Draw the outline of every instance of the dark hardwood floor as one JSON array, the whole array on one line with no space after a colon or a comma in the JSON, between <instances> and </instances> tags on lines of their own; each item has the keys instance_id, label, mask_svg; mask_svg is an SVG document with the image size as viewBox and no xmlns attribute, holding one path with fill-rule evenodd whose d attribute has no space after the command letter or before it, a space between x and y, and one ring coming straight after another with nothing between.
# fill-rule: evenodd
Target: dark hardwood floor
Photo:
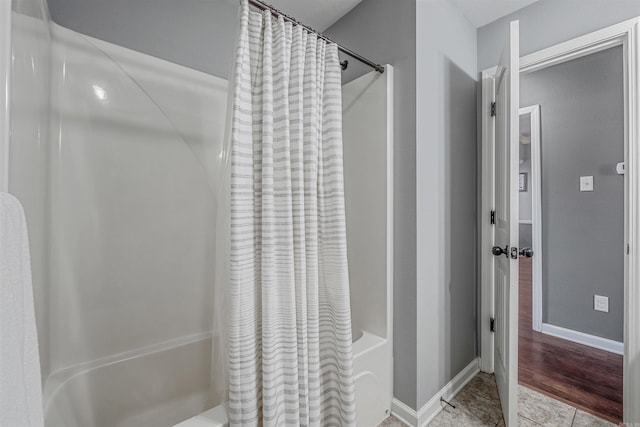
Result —
<instances>
[{"instance_id":1,"label":"dark hardwood floor","mask_svg":"<svg viewBox=\"0 0 640 427\"><path fill-rule=\"evenodd\" d=\"M622 420L623 378L623 360L622 356L572 342L537 332L532 330L532 259L520 258L519 266L519 383L592 414L619 424Z\"/></svg>"}]
</instances>

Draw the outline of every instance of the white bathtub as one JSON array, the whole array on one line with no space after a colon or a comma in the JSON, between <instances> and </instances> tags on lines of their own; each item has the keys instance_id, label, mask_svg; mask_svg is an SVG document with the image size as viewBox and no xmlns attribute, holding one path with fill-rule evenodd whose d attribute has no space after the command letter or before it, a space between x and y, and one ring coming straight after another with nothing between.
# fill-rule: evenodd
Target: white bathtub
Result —
<instances>
[{"instance_id":1,"label":"white bathtub","mask_svg":"<svg viewBox=\"0 0 640 427\"><path fill-rule=\"evenodd\" d=\"M125 353L58 371L50 376L45 389L45 427L117 427L170 426L204 410L209 395L211 352L211 334L205 333Z\"/></svg>"},{"instance_id":2,"label":"white bathtub","mask_svg":"<svg viewBox=\"0 0 640 427\"><path fill-rule=\"evenodd\" d=\"M362 335L353 345L356 398L357 426L376 426L390 414L392 395L392 364L390 356L392 351L389 340L364 331Z\"/></svg>"},{"instance_id":3,"label":"white bathtub","mask_svg":"<svg viewBox=\"0 0 640 427\"><path fill-rule=\"evenodd\" d=\"M153 347L57 372L49 380L45 394L46 405L45 414L47 427L126 427L175 425L181 427L221 427L227 425L227 416L224 404L205 411L208 397L211 338L210 334L202 334L193 337ZM389 367L390 342L383 338L362 330L353 345L354 369L357 409L357 425L365 427L378 425L389 414L391 402L391 373Z\"/></svg>"},{"instance_id":4,"label":"white bathtub","mask_svg":"<svg viewBox=\"0 0 640 427\"><path fill-rule=\"evenodd\" d=\"M390 350L390 344L388 340L362 330L353 337L359 336L353 344L354 368L354 373L356 396L357 426L370 427L376 426L389 415L391 402L391 374L388 366ZM175 425L175 427L223 427L228 425L225 404L215 407L194 417Z\"/></svg>"}]
</instances>

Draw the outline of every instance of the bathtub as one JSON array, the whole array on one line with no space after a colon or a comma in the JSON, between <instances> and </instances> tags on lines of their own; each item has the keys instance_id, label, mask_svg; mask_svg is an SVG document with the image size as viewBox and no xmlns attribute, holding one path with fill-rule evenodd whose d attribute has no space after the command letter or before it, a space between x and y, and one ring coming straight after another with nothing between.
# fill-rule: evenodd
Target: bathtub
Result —
<instances>
[{"instance_id":1,"label":"bathtub","mask_svg":"<svg viewBox=\"0 0 640 427\"><path fill-rule=\"evenodd\" d=\"M211 339L211 334L202 334L102 360L60 371L50 377L45 390L45 416L48 427L78 427L87 426L124 427L175 425L181 427L221 427L227 425L227 416L224 403L204 412L208 400ZM358 426L375 426L388 416L391 403L391 377L389 367L390 344L388 340L362 330L353 345L355 383Z\"/></svg>"},{"instance_id":2,"label":"bathtub","mask_svg":"<svg viewBox=\"0 0 640 427\"><path fill-rule=\"evenodd\" d=\"M376 426L389 415L391 402L391 377L388 364L388 356L391 350L388 340L365 331L361 331L355 335L356 339L353 344L353 359L356 400L357 425L365 427ZM178 424L174 427L223 427L228 425L225 405L222 404Z\"/></svg>"},{"instance_id":3,"label":"bathtub","mask_svg":"<svg viewBox=\"0 0 640 427\"><path fill-rule=\"evenodd\" d=\"M46 427L117 427L170 426L205 409L209 395L211 352L211 334L205 333L172 341L57 371L48 378L44 394Z\"/></svg>"},{"instance_id":4,"label":"bathtub","mask_svg":"<svg viewBox=\"0 0 640 427\"><path fill-rule=\"evenodd\" d=\"M363 331L361 337L353 343L354 365L354 374L356 397L357 425L365 427L370 426L376 426L390 414L392 395L392 363L390 357L392 350L389 340L367 332Z\"/></svg>"}]
</instances>

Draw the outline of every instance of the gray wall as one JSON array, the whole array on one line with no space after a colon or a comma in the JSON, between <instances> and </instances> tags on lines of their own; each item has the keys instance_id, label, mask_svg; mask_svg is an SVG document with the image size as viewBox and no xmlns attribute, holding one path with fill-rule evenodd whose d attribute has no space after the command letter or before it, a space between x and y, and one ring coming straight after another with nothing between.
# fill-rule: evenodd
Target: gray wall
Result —
<instances>
[{"instance_id":1,"label":"gray wall","mask_svg":"<svg viewBox=\"0 0 640 427\"><path fill-rule=\"evenodd\" d=\"M522 56L553 45L635 17L640 16L640 0L541 0L478 29L478 72L497 64L507 31L509 22L515 20L520 20L520 49Z\"/></svg>"},{"instance_id":2,"label":"gray wall","mask_svg":"<svg viewBox=\"0 0 640 427\"><path fill-rule=\"evenodd\" d=\"M445 0L411 1L365 0L326 32L331 36L375 61L391 63L395 68L395 203L394 326L394 397L417 410L476 357L476 191L476 30ZM345 75L347 80L367 69L354 64Z\"/></svg>"},{"instance_id":3,"label":"gray wall","mask_svg":"<svg viewBox=\"0 0 640 427\"><path fill-rule=\"evenodd\" d=\"M393 64L395 70L394 87L394 144L394 331L394 395L406 404L415 408L416 400L416 231L416 182L415 178L416 124L416 103L415 86L416 78L415 55L415 0L365 0L327 30L326 34L361 54L377 62ZM350 66L344 77L348 80L370 70L350 60Z\"/></svg>"},{"instance_id":4,"label":"gray wall","mask_svg":"<svg viewBox=\"0 0 640 427\"><path fill-rule=\"evenodd\" d=\"M382 0L365 0L327 31L329 35L376 61L390 63L395 66L395 175L394 356L394 396L414 409L420 408L477 356L476 335L476 163L476 30L447 0L396 1ZM345 75L347 79L365 71L357 65Z\"/></svg>"},{"instance_id":5,"label":"gray wall","mask_svg":"<svg viewBox=\"0 0 640 427\"><path fill-rule=\"evenodd\" d=\"M542 174L543 322L615 340L621 341L623 334L624 237L623 232L623 176L616 174L615 165L624 160L623 55L621 46L521 76L521 106L541 104L541 158ZM609 296L610 313L593 311L593 294ZM579 192L579 176L594 176L594 192Z\"/></svg>"},{"instance_id":6,"label":"gray wall","mask_svg":"<svg viewBox=\"0 0 640 427\"><path fill-rule=\"evenodd\" d=\"M477 291L476 268L476 194L476 50L476 29L446 0L418 0L416 8L416 40L417 57L416 142L417 278L417 343L418 358L417 409L421 407L477 356L476 312Z\"/></svg>"},{"instance_id":7,"label":"gray wall","mask_svg":"<svg viewBox=\"0 0 640 427\"><path fill-rule=\"evenodd\" d=\"M227 0L47 0L52 18L56 23L84 34L217 76L227 78L230 71L235 43L238 2Z\"/></svg>"}]
</instances>

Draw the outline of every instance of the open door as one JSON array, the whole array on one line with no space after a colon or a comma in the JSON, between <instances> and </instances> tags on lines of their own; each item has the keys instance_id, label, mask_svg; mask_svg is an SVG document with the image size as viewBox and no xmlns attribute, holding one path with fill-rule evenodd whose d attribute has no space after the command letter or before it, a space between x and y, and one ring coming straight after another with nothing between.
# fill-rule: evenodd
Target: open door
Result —
<instances>
[{"instance_id":1,"label":"open door","mask_svg":"<svg viewBox=\"0 0 640 427\"><path fill-rule=\"evenodd\" d=\"M492 252L494 256L494 293L495 297L494 330L494 369L505 421L507 426L517 426L518 299L518 222L519 214L518 195L519 141L519 22L515 21L510 23L510 30L495 75L495 98L492 107L495 123L495 145L494 152L495 178L494 182L495 212L494 245Z\"/></svg>"}]
</instances>

